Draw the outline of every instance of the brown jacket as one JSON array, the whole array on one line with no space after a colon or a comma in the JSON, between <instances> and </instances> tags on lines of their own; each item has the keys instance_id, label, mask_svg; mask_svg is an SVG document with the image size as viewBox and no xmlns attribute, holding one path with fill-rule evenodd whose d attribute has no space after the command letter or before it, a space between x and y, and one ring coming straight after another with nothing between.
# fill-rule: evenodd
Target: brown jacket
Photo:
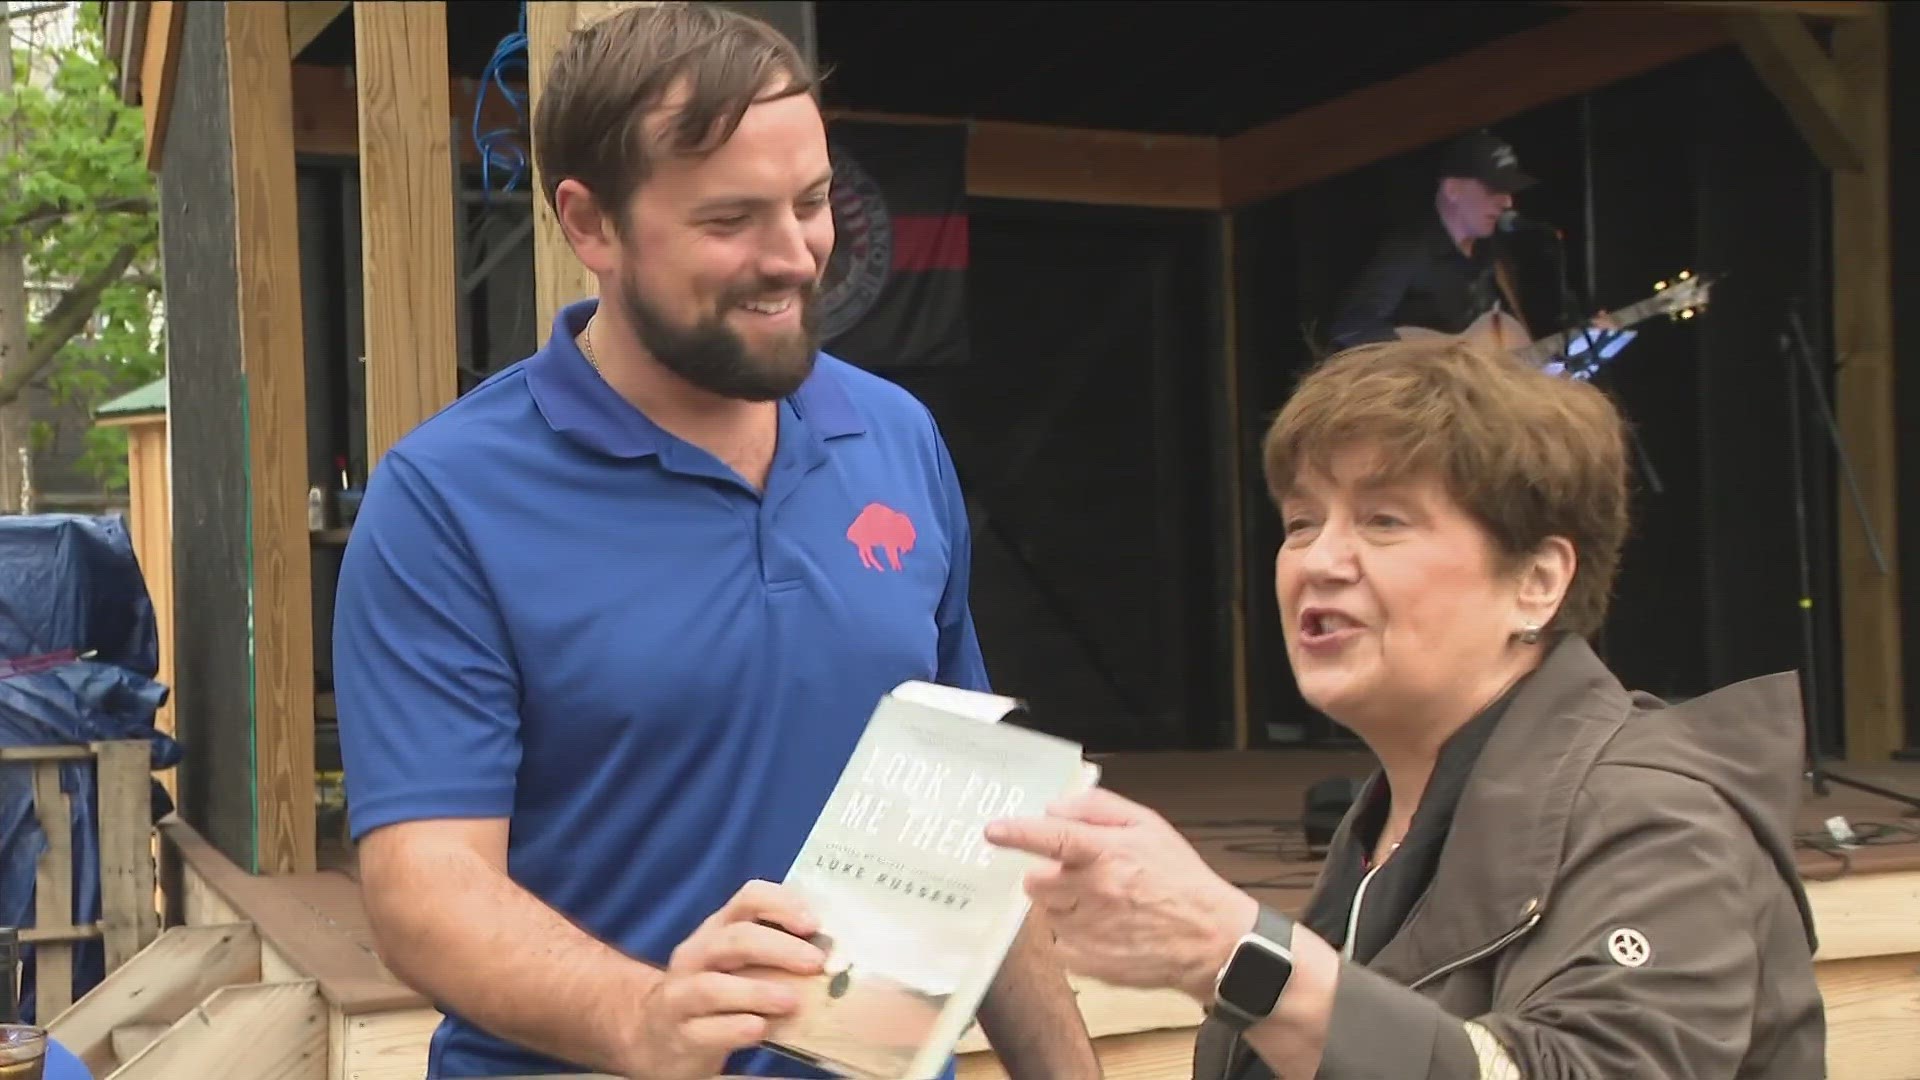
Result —
<instances>
[{"instance_id":1,"label":"brown jacket","mask_svg":"<svg viewBox=\"0 0 1920 1080\"><path fill-rule=\"evenodd\" d=\"M1365 968L1349 962L1341 974L1319 1080L1816 1080L1825 1075L1825 1020L1813 972L1814 926L1794 862L1791 836L1803 770L1803 725L1797 681L1791 673L1750 680L1674 706L1624 689L1582 639L1568 636L1519 691L1472 769L1430 887L1400 929ZM1271 1076L1227 1030L1209 1021L1196 1041L1195 1080ZM1350 813L1332 843L1349 844Z\"/></svg>"}]
</instances>

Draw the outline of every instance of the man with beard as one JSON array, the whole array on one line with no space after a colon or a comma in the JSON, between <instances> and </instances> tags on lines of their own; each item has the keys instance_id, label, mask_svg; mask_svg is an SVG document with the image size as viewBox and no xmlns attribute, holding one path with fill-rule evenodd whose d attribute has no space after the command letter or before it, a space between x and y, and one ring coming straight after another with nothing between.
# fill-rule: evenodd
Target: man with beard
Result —
<instances>
[{"instance_id":1,"label":"man with beard","mask_svg":"<svg viewBox=\"0 0 1920 1080\"><path fill-rule=\"evenodd\" d=\"M495 1076L585 1070L676 1080L726 1074L826 1076L754 1045L796 1001L790 989L742 970L820 971L814 916L779 886L879 698L905 679L987 687L968 605L970 536L952 462L928 411L899 388L817 351L815 290L833 245L829 155L811 71L792 45L764 24L713 6L672 4L631 6L574 35L548 74L533 129L544 194L599 294L561 311L545 348L487 381L398 441L375 470L343 562L335 616L336 696L362 889L384 960L446 1014L430 1048L429 1077ZM980 1012L980 1024L1014 1077L1097 1077L1085 1026L1038 922L1016 942Z\"/></svg>"}]
</instances>

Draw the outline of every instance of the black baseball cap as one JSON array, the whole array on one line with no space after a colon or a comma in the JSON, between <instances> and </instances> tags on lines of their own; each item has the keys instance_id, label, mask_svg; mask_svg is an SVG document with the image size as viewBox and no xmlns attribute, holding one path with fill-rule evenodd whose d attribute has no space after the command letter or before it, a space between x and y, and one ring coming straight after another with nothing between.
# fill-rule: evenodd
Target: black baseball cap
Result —
<instances>
[{"instance_id":1,"label":"black baseball cap","mask_svg":"<svg viewBox=\"0 0 1920 1080\"><path fill-rule=\"evenodd\" d=\"M1457 138L1445 148L1442 156L1440 174L1441 178L1460 177L1480 180L1493 190L1511 194L1525 189L1538 182L1520 169L1515 151L1507 142L1485 129Z\"/></svg>"}]
</instances>

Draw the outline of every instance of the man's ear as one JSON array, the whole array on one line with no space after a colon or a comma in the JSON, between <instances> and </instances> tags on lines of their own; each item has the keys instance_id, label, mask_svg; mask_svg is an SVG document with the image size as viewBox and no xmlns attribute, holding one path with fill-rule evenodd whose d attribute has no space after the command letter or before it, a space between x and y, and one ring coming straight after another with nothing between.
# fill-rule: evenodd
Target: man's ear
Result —
<instances>
[{"instance_id":1,"label":"man's ear","mask_svg":"<svg viewBox=\"0 0 1920 1080\"><path fill-rule=\"evenodd\" d=\"M1552 621L1563 602L1577 569L1577 552L1572 542L1563 537L1553 536L1547 538L1523 566L1516 599L1522 617L1532 625L1542 628Z\"/></svg>"},{"instance_id":2,"label":"man's ear","mask_svg":"<svg viewBox=\"0 0 1920 1080\"><path fill-rule=\"evenodd\" d=\"M617 268L618 258L615 223L586 186L573 179L565 179L557 186L555 192L556 218L564 236L582 264L597 275L610 273Z\"/></svg>"}]
</instances>

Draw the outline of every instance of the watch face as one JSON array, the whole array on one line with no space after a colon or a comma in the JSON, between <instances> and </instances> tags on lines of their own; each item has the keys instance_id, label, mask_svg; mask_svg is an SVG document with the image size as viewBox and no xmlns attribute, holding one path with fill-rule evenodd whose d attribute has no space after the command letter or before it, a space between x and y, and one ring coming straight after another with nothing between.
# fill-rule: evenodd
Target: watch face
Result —
<instances>
[{"instance_id":1,"label":"watch face","mask_svg":"<svg viewBox=\"0 0 1920 1080\"><path fill-rule=\"evenodd\" d=\"M1256 1017L1264 1017L1270 1014L1291 975L1291 961L1251 942L1242 942L1223 975L1218 990L1219 998L1241 1011Z\"/></svg>"}]
</instances>

